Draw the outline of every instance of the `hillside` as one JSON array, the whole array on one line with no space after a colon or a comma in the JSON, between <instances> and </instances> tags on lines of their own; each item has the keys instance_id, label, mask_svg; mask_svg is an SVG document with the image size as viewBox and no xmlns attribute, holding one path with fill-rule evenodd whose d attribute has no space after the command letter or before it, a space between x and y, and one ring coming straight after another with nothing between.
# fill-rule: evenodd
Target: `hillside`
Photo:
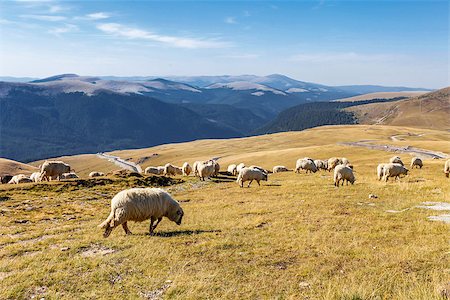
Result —
<instances>
[{"instance_id":1,"label":"hillside","mask_svg":"<svg viewBox=\"0 0 450 300\"><path fill-rule=\"evenodd\" d=\"M29 175L34 172L38 171L37 167L39 164L36 165L36 167L16 161L3 158L0 158L0 177L6 175L11 175L24 174Z\"/></svg>"},{"instance_id":2,"label":"hillside","mask_svg":"<svg viewBox=\"0 0 450 300\"><path fill-rule=\"evenodd\" d=\"M353 113L360 124L380 124L434 129L445 130L450 130L450 88L445 88L436 91L407 99L394 102L368 104L346 108L345 111Z\"/></svg>"},{"instance_id":3,"label":"hillside","mask_svg":"<svg viewBox=\"0 0 450 300\"><path fill-rule=\"evenodd\" d=\"M360 95L355 96L347 98L340 99L334 100L332 101L343 102L347 102L360 101L376 99L389 99L403 97L407 98L408 97L412 97L417 96L428 93L428 91L407 91L405 92L381 92L371 93Z\"/></svg>"},{"instance_id":4,"label":"hillside","mask_svg":"<svg viewBox=\"0 0 450 300\"><path fill-rule=\"evenodd\" d=\"M145 147L170 142L177 142L212 137L239 137L240 133L204 118L192 111L176 105L166 103L147 97L139 95L124 95L102 92L89 96L83 93L66 93L54 95L45 95L21 89L13 91L0 99L0 133L2 137L2 142L0 146L0 156L23 161L27 161L66 154L91 153L116 149L127 148Z\"/></svg>"}]
</instances>

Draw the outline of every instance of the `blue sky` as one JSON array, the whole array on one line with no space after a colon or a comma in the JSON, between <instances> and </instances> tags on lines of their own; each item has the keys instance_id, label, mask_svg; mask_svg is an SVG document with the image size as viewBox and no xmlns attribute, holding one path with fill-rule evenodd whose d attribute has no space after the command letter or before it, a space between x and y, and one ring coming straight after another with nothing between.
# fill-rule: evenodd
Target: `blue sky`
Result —
<instances>
[{"instance_id":1,"label":"blue sky","mask_svg":"<svg viewBox=\"0 0 450 300\"><path fill-rule=\"evenodd\" d=\"M400 85L436 88L449 86L449 1L197 1L18 1L0 1L0 75L42 77L65 73L76 73L82 75L104 75L135 76L252 74L265 75L276 73L284 74L300 80L333 85L360 84Z\"/></svg>"}]
</instances>

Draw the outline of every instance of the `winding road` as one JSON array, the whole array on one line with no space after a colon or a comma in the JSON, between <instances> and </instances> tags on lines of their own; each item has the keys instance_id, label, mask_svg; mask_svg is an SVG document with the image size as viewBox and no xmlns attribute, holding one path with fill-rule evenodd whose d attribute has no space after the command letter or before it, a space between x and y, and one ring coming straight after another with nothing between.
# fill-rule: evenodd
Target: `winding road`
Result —
<instances>
[{"instance_id":1,"label":"winding road","mask_svg":"<svg viewBox=\"0 0 450 300\"><path fill-rule=\"evenodd\" d=\"M431 150L417 148L408 146L404 147L390 145L368 144L367 141L360 141L356 142L348 142L338 143L338 145L353 146L358 147L362 147L374 150L378 150L390 152L407 153L412 154L423 157L432 158L446 158L450 157L445 153Z\"/></svg>"},{"instance_id":2,"label":"winding road","mask_svg":"<svg viewBox=\"0 0 450 300\"><path fill-rule=\"evenodd\" d=\"M111 162L115 163L118 166L124 169L129 170L135 172L142 173L142 169L140 165L129 161L124 160L119 157L110 155L101 152L96 154L99 158L106 159Z\"/></svg>"}]
</instances>

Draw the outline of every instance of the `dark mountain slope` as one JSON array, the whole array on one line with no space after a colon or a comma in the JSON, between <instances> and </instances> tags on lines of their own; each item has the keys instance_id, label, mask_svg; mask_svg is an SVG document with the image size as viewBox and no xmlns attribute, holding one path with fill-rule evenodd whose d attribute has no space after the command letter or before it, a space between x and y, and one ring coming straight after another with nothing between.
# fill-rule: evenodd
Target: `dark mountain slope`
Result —
<instances>
[{"instance_id":1,"label":"dark mountain slope","mask_svg":"<svg viewBox=\"0 0 450 300\"><path fill-rule=\"evenodd\" d=\"M145 96L133 95L126 96L112 93L100 93L93 96L88 96L82 93L68 93L50 96L41 95L21 90L9 92L8 96L0 98L0 156L23 161L29 161L54 156L150 146L165 143L186 141L204 138L223 138L241 136L239 132L210 121L190 110L179 106L162 102Z\"/></svg>"}]
</instances>

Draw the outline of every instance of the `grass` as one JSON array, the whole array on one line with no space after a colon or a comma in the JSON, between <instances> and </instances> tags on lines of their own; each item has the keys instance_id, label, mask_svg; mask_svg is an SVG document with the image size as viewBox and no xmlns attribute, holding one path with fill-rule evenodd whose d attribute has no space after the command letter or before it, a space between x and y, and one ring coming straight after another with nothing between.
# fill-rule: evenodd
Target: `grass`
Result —
<instances>
[{"instance_id":1,"label":"grass","mask_svg":"<svg viewBox=\"0 0 450 300\"><path fill-rule=\"evenodd\" d=\"M386 161L392 153L329 144L325 147L317 147L318 139L296 140L296 132L283 135L234 140L234 150L227 149L228 142L216 143L217 151L197 145L209 145L209 141L163 146L157 150L163 158L172 157L199 157L223 152L231 160L227 153L234 151L236 161L240 159L249 164L254 161L267 168L280 163L292 167L297 157L308 156L322 158L335 155L348 157L355 167L357 182L353 185L335 188L332 182L332 174L324 171L313 174L282 173L269 175L269 180L259 187L254 182L251 188L239 188L235 182L226 180L201 182L191 177L166 188L181 204L185 212L182 226L178 226L166 219L157 227L157 236L147 236L148 222L129 224L133 236L125 236L121 228L116 228L108 239L103 239L101 230L96 226L108 216L110 200L119 190L144 183L131 179L112 179L103 185L85 186L58 182L0 186L0 299L22 299L34 296L49 299L93 298L100 299L168 298L183 299L252 299L257 298L302 299L440 299L440 291L449 282L448 227L445 223L429 221L426 217L442 213L413 207L425 201L449 202L450 187L442 172L443 160L425 160L423 169L413 171L398 182L380 182L376 180L375 169L378 162ZM389 128L377 137L393 135L407 130ZM327 127L322 132L324 136L332 136L332 129ZM260 147L253 146L252 139L260 141ZM407 210L400 213L388 213L387 210ZM376 194L378 199L368 199L369 194ZM295 143L304 144L304 148L295 148ZM353 128L356 134L350 138L358 139L358 131ZM319 134L319 131L310 131L303 134ZM136 159L146 153L134 153Z\"/></svg>"}]
</instances>

